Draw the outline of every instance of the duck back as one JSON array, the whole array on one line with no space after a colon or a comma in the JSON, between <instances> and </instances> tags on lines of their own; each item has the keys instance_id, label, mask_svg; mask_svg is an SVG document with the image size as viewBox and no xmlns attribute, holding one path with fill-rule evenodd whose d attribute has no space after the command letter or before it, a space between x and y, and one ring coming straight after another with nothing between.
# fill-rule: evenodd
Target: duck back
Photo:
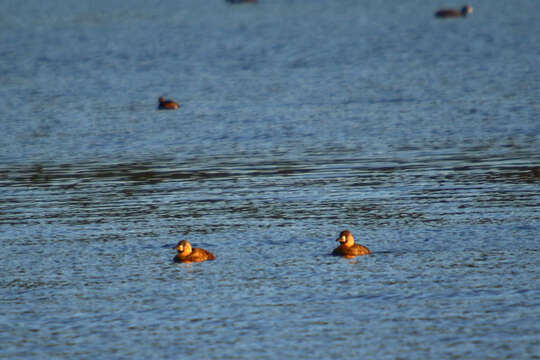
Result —
<instances>
[{"instance_id":1,"label":"duck back","mask_svg":"<svg viewBox=\"0 0 540 360\"><path fill-rule=\"evenodd\" d=\"M369 249L368 248L364 246L359 244L355 244L352 246L348 247L343 244L333 250L332 255L341 256L353 256L366 255L371 253Z\"/></svg>"},{"instance_id":2,"label":"duck back","mask_svg":"<svg viewBox=\"0 0 540 360\"><path fill-rule=\"evenodd\" d=\"M177 254L174 259L175 262L200 262L208 260L215 260L216 257L210 252L206 250L199 248L193 248L191 253L189 255L185 255Z\"/></svg>"}]
</instances>

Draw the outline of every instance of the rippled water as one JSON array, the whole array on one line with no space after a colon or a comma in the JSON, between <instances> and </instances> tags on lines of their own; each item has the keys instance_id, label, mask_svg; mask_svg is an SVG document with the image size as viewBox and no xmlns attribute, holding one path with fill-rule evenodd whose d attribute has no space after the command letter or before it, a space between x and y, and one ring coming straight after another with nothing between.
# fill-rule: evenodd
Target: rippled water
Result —
<instances>
[{"instance_id":1,"label":"rippled water","mask_svg":"<svg viewBox=\"0 0 540 360\"><path fill-rule=\"evenodd\" d=\"M0 314L0 358L212 358L216 359L331 358L535 359L540 352L538 234L540 230L540 70L539 5L537 1L476 1L471 17L443 22L432 17L437 6L418 1L378 3L367 1L262 1L255 5L230 5L218 0L209 2L111 3L5 2L0 5L0 149L0 239L3 245ZM189 265L172 263L174 244L182 237L217 254L217 261ZM351 261L329 256L340 230L348 229L374 253ZM158 95L176 99L182 107L174 112L156 112Z\"/></svg>"}]
</instances>

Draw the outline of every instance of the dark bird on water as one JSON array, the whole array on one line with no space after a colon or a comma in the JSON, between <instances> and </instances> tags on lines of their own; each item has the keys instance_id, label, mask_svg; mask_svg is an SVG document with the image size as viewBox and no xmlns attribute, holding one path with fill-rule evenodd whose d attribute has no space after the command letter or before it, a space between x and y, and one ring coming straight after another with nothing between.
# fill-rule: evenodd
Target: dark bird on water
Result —
<instances>
[{"instance_id":1,"label":"dark bird on water","mask_svg":"<svg viewBox=\"0 0 540 360\"><path fill-rule=\"evenodd\" d=\"M442 9L438 10L435 14L435 17L442 18L466 17L468 14L472 13L473 9L470 5L466 5L459 9Z\"/></svg>"}]
</instances>

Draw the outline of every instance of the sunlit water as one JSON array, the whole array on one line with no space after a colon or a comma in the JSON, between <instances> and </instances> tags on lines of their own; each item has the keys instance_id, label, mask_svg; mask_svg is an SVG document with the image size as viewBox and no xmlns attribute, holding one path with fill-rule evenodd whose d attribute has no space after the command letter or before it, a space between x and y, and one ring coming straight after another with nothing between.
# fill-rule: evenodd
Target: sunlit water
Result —
<instances>
[{"instance_id":1,"label":"sunlit water","mask_svg":"<svg viewBox=\"0 0 540 360\"><path fill-rule=\"evenodd\" d=\"M419 1L261 1L255 5L232 5L216 1L112 2L5 2L0 5L0 226L1 252L0 358L109 358L320 359L324 358L437 359L539 359L540 107L540 1L476 1L470 18L442 21L432 17L438 5ZM351 261L329 256L340 230L348 229L374 253ZM216 261L189 265L172 263L174 244L182 237L217 254ZM157 112L157 98L162 95L182 103L179 111Z\"/></svg>"}]
</instances>

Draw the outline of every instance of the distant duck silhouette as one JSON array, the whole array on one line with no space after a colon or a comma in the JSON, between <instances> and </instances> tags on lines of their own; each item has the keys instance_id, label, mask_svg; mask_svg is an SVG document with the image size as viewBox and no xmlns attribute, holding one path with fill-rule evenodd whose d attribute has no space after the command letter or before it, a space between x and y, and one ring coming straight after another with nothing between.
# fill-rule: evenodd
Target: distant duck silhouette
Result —
<instances>
[{"instance_id":1,"label":"distant duck silhouette","mask_svg":"<svg viewBox=\"0 0 540 360\"><path fill-rule=\"evenodd\" d=\"M353 258L360 255L366 255L371 253L369 249L364 246L359 244L355 244L353 235L350 231L346 230L341 232L339 236L336 240L342 244L333 250L332 255L338 256L342 256L346 258Z\"/></svg>"},{"instance_id":2,"label":"distant duck silhouette","mask_svg":"<svg viewBox=\"0 0 540 360\"><path fill-rule=\"evenodd\" d=\"M470 5L466 5L461 8L461 10L455 9L442 9L438 10L435 14L435 17L442 18L466 17L468 14L472 13L473 9Z\"/></svg>"},{"instance_id":3,"label":"distant duck silhouette","mask_svg":"<svg viewBox=\"0 0 540 360\"><path fill-rule=\"evenodd\" d=\"M255 3L258 1L256 0L227 0L225 1L232 4L249 3Z\"/></svg>"},{"instance_id":4,"label":"distant duck silhouette","mask_svg":"<svg viewBox=\"0 0 540 360\"><path fill-rule=\"evenodd\" d=\"M179 108L179 105L175 102L171 100L166 100L163 96L158 99L159 103L158 108L160 110L175 110Z\"/></svg>"},{"instance_id":5,"label":"distant duck silhouette","mask_svg":"<svg viewBox=\"0 0 540 360\"><path fill-rule=\"evenodd\" d=\"M199 248L192 248L191 244L186 240L181 240L174 248L178 252L172 261L182 263L200 262L208 260L214 260L216 257L210 252L206 250Z\"/></svg>"}]
</instances>

